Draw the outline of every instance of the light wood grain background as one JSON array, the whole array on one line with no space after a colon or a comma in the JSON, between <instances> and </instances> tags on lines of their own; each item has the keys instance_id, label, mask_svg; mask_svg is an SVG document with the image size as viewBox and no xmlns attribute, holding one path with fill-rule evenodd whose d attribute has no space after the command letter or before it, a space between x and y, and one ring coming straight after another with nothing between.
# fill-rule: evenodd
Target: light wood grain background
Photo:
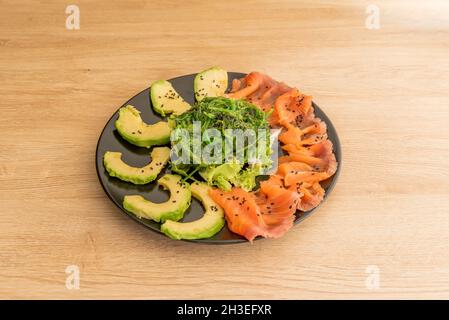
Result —
<instances>
[{"instance_id":1,"label":"light wood grain background","mask_svg":"<svg viewBox=\"0 0 449 320\"><path fill-rule=\"evenodd\" d=\"M81 12L81 29L70 31L65 28L65 9L70 1L24 1L0 0L0 298L396 298L449 298L449 3L445 1L271 1L75 1ZM339 182L327 202L311 217L280 239L258 241L251 245L211 246L172 241L147 230L120 213L105 195L97 179L94 160L96 142L106 121L121 104L155 80L196 72L212 65L219 65L231 71L261 71L309 93L331 118L339 132L343 149L343 164ZM65 286L67 265L79 265L81 272L80 290L68 290ZM368 4L377 4L380 10L380 30L368 30L365 26ZM378 266L380 274L380 287L372 290L366 286L368 266Z\"/></svg>"}]
</instances>

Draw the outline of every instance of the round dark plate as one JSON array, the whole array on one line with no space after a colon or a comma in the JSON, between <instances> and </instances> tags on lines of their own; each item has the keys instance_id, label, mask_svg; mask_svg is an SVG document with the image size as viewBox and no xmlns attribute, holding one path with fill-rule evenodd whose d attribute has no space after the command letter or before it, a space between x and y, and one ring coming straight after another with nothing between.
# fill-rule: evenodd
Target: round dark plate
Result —
<instances>
[{"instance_id":1,"label":"round dark plate","mask_svg":"<svg viewBox=\"0 0 449 320\"><path fill-rule=\"evenodd\" d=\"M122 159L131 166L143 166L148 164L150 149L135 146L122 139L115 128L114 123L118 116L118 109L108 121L101 134L96 148L96 167L99 179L107 195L123 212L134 220L152 230L160 233L160 224L150 220L139 218L125 210L122 204L125 195L139 194L154 202L165 202L169 197L169 193L157 187L155 181L149 184L138 186L109 176L103 165L103 156L106 151L122 152ZM328 135L333 144L335 155L339 165L336 174L321 184L326 191L325 198L327 198L336 182L341 166L341 149L336 130L329 119L319 107L314 102L315 114L327 124ZM150 98L149 87L130 99L123 106L130 104L137 108L141 113L142 119L149 124L157 122L164 118L153 112ZM190 104L194 103L194 94L193 83L196 73L175 78L169 80L178 93ZM217 244L227 244L244 242L248 241L241 236L231 232L226 226L212 238L196 240L188 240L193 242ZM204 211L200 202L192 197L192 204L181 221L192 221L201 217ZM300 212L296 213L295 225L314 212L316 208L307 212ZM233 79L244 77L245 73L229 72L229 88ZM169 173L169 169L164 169L159 176ZM282 150L278 150L281 155Z\"/></svg>"}]
</instances>

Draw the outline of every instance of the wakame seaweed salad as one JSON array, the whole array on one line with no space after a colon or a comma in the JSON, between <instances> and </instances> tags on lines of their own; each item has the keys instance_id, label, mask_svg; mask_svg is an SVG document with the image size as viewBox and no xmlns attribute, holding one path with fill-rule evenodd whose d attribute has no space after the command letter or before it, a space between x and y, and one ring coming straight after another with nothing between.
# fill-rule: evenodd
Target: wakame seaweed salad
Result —
<instances>
[{"instance_id":1,"label":"wakame seaweed salad","mask_svg":"<svg viewBox=\"0 0 449 320\"><path fill-rule=\"evenodd\" d=\"M186 179L198 180L199 177L203 178L208 184L216 186L223 190L229 190L233 186L237 186L249 191L255 187L255 177L271 166L270 129L267 119L269 115L247 101L231 99L223 97L208 97L196 103L191 110L170 119L171 125L174 129L171 136L172 148L172 156L171 169L181 175Z\"/></svg>"}]
</instances>

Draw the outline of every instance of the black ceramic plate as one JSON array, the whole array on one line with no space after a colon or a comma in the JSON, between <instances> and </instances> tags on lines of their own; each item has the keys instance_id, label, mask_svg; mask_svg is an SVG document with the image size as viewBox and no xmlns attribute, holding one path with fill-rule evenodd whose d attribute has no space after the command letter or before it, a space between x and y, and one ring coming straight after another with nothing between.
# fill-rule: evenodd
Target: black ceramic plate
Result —
<instances>
[{"instance_id":1,"label":"black ceramic plate","mask_svg":"<svg viewBox=\"0 0 449 320\"><path fill-rule=\"evenodd\" d=\"M99 179L108 197L127 215L139 223L154 231L161 233L159 223L149 220L138 218L124 209L122 204L124 195L139 194L154 202L165 202L169 197L168 193L158 188L155 181L147 185L138 186L109 176L103 165L103 156L106 151L122 152L122 159L131 166L145 166L149 160L149 149L135 146L123 140L115 129L114 123L118 116L118 109L107 123L102 132L98 142L96 153L96 166ZM338 169L335 175L322 183L328 197L337 179L341 165L341 154L340 143L334 127L328 118L318 106L314 104L316 116L322 119L327 125L329 139L332 141L336 158L339 164ZM159 115L153 112L148 88L128 100L123 106L130 104L140 110L142 118L146 123L154 123L162 119ZM169 80L180 95L190 104L194 103L193 83L195 74L191 74ZM211 238L191 241L204 243L225 244L247 242L244 238L231 232L226 225L221 231ZM181 221L192 221L201 217L204 211L200 202L192 197L192 204ZM305 213L297 212L295 224L301 221L313 212L316 208ZM229 87L233 79L245 76L243 73L229 72ZM170 171L166 168L158 177Z\"/></svg>"}]
</instances>

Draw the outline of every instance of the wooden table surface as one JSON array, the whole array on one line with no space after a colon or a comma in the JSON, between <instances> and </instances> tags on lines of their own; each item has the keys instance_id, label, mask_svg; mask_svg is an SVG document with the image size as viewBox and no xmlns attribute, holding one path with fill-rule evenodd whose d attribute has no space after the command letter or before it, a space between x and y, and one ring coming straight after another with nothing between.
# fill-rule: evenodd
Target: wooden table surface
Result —
<instances>
[{"instance_id":1,"label":"wooden table surface","mask_svg":"<svg viewBox=\"0 0 449 320\"><path fill-rule=\"evenodd\" d=\"M283 298L449 298L449 3L445 1L168 1L76 1L80 11L80 30L66 30L66 1L25 1L1 0L0 5L0 212L0 298ZM153 81L196 72L214 64L231 71L261 71L311 94L332 120L339 133L343 150L343 164L338 184L329 198L317 212L280 239L258 241L253 244L214 246L172 241L144 228L122 214L105 195L97 179L94 160L97 140L105 123L118 107ZM80 269L80 289L66 289L66 267L74 264ZM372 9L370 3L379 7L380 29L367 29L366 21Z\"/></svg>"}]
</instances>

